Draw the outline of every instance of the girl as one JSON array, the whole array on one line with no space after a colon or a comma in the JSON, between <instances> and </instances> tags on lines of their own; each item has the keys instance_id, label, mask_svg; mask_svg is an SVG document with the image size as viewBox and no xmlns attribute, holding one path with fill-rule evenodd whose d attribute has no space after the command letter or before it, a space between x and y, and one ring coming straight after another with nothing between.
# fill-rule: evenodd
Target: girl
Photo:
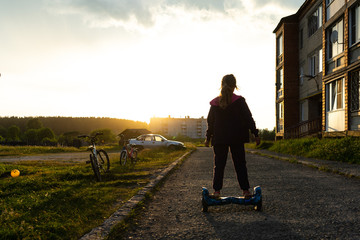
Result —
<instances>
[{"instance_id":1,"label":"girl","mask_svg":"<svg viewBox=\"0 0 360 240\"><path fill-rule=\"evenodd\" d=\"M245 156L244 143L249 141L249 129L255 135L256 145L260 144L260 140L256 126L251 113L243 97L233 94L234 90L237 89L235 77L231 74L223 77L221 84L221 94L210 102L211 107L207 118L208 126L206 137L205 146L209 147L210 141L214 151L214 161L213 184L214 193L211 195L215 198L219 198L223 183L224 172L229 148L231 152L233 161L237 176L238 183L243 191L243 195L247 198L251 197L249 190L249 184Z\"/></svg>"}]
</instances>

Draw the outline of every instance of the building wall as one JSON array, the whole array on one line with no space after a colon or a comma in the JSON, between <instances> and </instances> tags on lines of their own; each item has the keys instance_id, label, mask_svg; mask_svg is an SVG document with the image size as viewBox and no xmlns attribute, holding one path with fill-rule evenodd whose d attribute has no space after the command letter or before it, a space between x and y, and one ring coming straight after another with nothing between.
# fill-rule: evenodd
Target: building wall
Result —
<instances>
[{"instance_id":1,"label":"building wall","mask_svg":"<svg viewBox=\"0 0 360 240\"><path fill-rule=\"evenodd\" d=\"M336 0L328 2L324 0L306 0L296 14L282 18L274 32L277 36L282 33L284 34L284 60L283 64L284 72L284 90L283 94L284 110L284 128L283 133L285 138L288 130L298 123L299 129L309 129L302 126L302 122L309 124L310 120L321 115L321 123L318 124L322 131L323 136L338 136L353 135L360 136L360 100L359 96L360 74L360 29L356 26L360 25L360 14L358 9L356 20L350 17L356 13L352 9L360 6L360 0ZM309 36L309 23L312 15L321 3L322 5L322 26ZM316 76L312 78L310 68L309 59L316 55L323 61L317 64L315 71ZM342 90L332 89L342 79ZM295 55L298 50L298 60L297 64L290 55ZM300 45L296 46L294 36L299 38ZM300 79L299 75L307 75L311 77ZM334 32L334 28L337 32L339 37L337 41ZM354 42L350 42L355 38L354 31L357 35ZM341 100L341 106L335 103ZM298 67L297 77L294 73ZM294 78L299 82L297 87ZM277 103L283 100L276 98ZM354 20L356 28L352 27ZM341 45L343 51L338 51ZM280 66L276 64L276 71ZM322 65L322 72L318 71ZM287 27L293 25L292 29Z\"/></svg>"},{"instance_id":2,"label":"building wall","mask_svg":"<svg viewBox=\"0 0 360 240\"><path fill-rule=\"evenodd\" d=\"M173 137L181 135L182 136L186 136L192 138L206 138L207 122L205 118L192 118L188 117L184 118L173 118L169 117L167 118L151 118L149 126L151 132L156 133L162 134L169 137Z\"/></svg>"},{"instance_id":3,"label":"building wall","mask_svg":"<svg viewBox=\"0 0 360 240\"><path fill-rule=\"evenodd\" d=\"M303 34L303 47L299 49L299 63L303 68L303 77L301 82L299 78L300 83L299 90L299 98L301 102L302 98L304 100L317 93L321 92L322 86L322 71L319 70L322 69L322 62L321 64L321 69L318 64L319 60L319 50L322 49L322 27L318 28L315 33L309 36L308 22L313 12L317 10L320 5L322 5L322 0L313 1L313 3L304 14L300 17L299 24L299 32L302 28ZM310 58L315 55L316 63L315 68L315 72L316 76L314 78L308 77L312 74L310 70ZM307 109L310 111L312 109ZM309 102L308 100L305 101Z\"/></svg>"}]
</instances>

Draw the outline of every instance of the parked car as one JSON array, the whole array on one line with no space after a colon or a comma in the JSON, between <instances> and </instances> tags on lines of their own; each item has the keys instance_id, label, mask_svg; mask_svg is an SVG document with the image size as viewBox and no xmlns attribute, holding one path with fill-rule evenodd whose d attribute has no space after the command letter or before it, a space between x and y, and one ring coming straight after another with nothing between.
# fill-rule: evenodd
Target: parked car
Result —
<instances>
[{"instance_id":1,"label":"parked car","mask_svg":"<svg viewBox=\"0 0 360 240\"><path fill-rule=\"evenodd\" d=\"M184 143L176 141L169 140L162 136L163 135L155 134L144 134L139 136L135 139L129 139L129 144L134 145L139 149L148 148L165 147L177 149L185 148L185 147Z\"/></svg>"}]
</instances>

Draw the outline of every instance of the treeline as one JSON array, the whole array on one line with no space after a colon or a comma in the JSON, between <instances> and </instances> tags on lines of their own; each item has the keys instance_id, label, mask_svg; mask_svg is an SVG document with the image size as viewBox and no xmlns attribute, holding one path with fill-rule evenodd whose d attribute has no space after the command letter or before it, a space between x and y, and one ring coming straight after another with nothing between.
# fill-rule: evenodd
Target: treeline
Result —
<instances>
[{"instance_id":1,"label":"treeline","mask_svg":"<svg viewBox=\"0 0 360 240\"><path fill-rule=\"evenodd\" d=\"M56 145L71 146L79 146L80 142L77 136L83 134L91 134L100 130L105 135L101 136L101 141L109 143L116 141L116 137L119 133L128 128L148 128L148 123L129 120L110 118L97 118L93 117L87 118L57 117L0 117L0 144L13 145L41 145L52 146Z\"/></svg>"}]
</instances>

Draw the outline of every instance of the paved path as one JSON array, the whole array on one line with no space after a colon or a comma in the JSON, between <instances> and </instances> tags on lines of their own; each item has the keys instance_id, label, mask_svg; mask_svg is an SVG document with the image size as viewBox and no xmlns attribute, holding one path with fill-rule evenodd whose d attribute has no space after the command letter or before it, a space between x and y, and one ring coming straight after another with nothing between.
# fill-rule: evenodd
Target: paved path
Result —
<instances>
[{"instance_id":1,"label":"paved path","mask_svg":"<svg viewBox=\"0 0 360 240\"><path fill-rule=\"evenodd\" d=\"M212 150L208 148L199 148L181 166L168 177L147 208L141 216L139 222L134 229L129 231L125 239L360 239L360 181L356 178L349 178L329 172L324 172L301 165L253 154L247 154L250 185L261 185L263 193L263 212L257 212L250 206L229 205L210 207L207 213L201 212L201 187L205 186L211 190L212 166ZM233 167L230 158L226 168L224 183L223 195L238 195L240 190L235 179Z\"/></svg>"}]
</instances>

